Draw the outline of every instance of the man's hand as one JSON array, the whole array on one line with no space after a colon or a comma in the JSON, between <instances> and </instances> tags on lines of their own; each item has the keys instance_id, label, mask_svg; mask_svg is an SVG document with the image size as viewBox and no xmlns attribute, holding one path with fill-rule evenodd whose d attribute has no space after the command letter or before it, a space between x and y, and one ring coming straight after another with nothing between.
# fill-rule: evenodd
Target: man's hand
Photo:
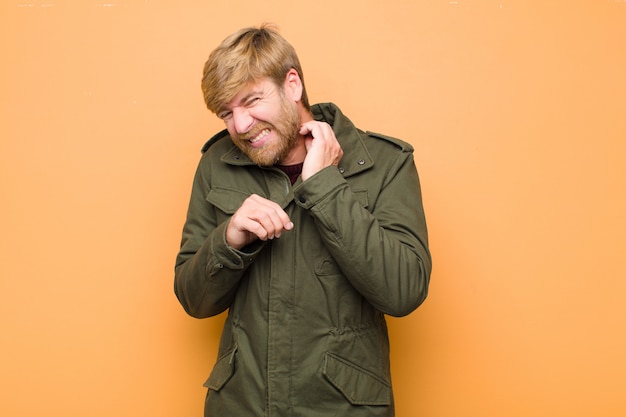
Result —
<instances>
[{"instance_id":1,"label":"man's hand","mask_svg":"<svg viewBox=\"0 0 626 417\"><path fill-rule=\"evenodd\" d=\"M325 168L332 165L337 166L343 155L343 151L335 136L331 126L324 122L310 121L303 124L300 129L299 133L305 137L305 144L307 152L304 162L301 176L304 181L316 173Z\"/></svg>"},{"instance_id":2,"label":"man's hand","mask_svg":"<svg viewBox=\"0 0 626 417\"><path fill-rule=\"evenodd\" d=\"M232 216L227 227L226 234L226 240L228 245L236 249L240 249L258 239L263 241L280 237L281 233L286 230L291 230L294 226L285 211L277 204L256 194L253 194L245 200L241 206Z\"/></svg>"}]
</instances>

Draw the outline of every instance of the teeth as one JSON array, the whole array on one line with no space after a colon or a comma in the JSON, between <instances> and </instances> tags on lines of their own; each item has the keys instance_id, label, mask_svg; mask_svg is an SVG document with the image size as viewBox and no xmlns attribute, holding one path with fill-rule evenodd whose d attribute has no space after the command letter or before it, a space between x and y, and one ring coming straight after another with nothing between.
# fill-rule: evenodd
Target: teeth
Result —
<instances>
[{"instance_id":1,"label":"teeth","mask_svg":"<svg viewBox=\"0 0 626 417\"><path fill-rule=\"evenodd\" d=\"M264 137L269 134L269 129L263 129L257 136L251 139L250 138L250 143L255 143L257 142Z\"/></svg>"}]
</instances>

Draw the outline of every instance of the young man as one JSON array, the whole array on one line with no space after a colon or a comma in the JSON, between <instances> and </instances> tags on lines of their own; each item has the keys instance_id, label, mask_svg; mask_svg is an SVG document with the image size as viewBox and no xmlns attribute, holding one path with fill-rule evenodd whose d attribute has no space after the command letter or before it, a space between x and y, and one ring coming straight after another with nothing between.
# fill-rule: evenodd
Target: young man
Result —
<instances>
[{"instance_id":1,"label":"young man","mask_svg":"<svg viewBox=\"0 0 626 417\"><path fill-rule=\"evenodd\" d=\"M331 103L309 106L300 64L293 48L275 30L267 27L242 29L224 40L205 63L202 86L207 107L224 121L227 128L206 143L193 184L191 199L176 264L175 293L187 313L200 319L228 311L215 366L204 386L208 388L204 415L216 417L273 416L394 416L390 371L388 335L384 315L405 316L418 307L427 296L431 266L419 181L410 145L399 140L359 130Z\"/></svg>"}]
</instances>

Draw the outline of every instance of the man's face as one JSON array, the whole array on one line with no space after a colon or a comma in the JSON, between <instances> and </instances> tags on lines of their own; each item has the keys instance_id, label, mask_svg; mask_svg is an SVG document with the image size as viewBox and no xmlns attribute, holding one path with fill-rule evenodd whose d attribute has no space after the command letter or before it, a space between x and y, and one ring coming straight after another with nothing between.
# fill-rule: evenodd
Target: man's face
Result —
<instances>
[{"instance_id":1,"label":"man's face","mask_svg":"<svg viewBox=\"0 0 626 417\"><path fill-rule=\"evenodd\" d=\"M269 79L265 79L250 84L243 88L217 115L224 121L234 143L256 163L261 166L271 166L285 158L299 138L300 116L295 102L289 101L285 96L282 89Z\"/></svg>"}]
</instances>

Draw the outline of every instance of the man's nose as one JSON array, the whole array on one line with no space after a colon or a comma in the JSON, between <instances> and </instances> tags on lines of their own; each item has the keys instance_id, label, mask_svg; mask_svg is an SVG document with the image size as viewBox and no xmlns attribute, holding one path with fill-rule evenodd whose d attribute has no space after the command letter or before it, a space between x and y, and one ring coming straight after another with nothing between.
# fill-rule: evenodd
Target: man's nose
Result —
<instances>
[{"instance_id":1,"label":"man's nose","mask_svg":"<svg viewBox=\"0 0 626 417\"><path fill-rule=\"evenodd\" d=\"M248 132L252 126L253 122L253 118L250 114L248 110L244 108L234 108L233 111L233 121L235 130L239 134L243 134Z\"/></svg>"}]
</instances>

